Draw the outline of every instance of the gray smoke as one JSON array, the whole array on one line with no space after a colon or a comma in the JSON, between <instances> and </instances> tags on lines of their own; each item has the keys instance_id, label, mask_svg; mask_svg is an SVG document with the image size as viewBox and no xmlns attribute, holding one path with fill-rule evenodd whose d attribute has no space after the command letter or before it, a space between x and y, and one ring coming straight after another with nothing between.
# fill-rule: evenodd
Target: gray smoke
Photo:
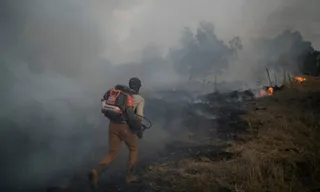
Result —
<instances>
[{"instance_id":1,"label":"gray smoke","mask_svg":"<svg viewBox=\"0 0 320 192\"><path fill-rule=\"evenodd\" d=\"M310 41L315 48L319 48L319 28L318 1L278 1L274 0L268 1L241 1L203 0L187 3L183 0L172 1L166 0L158 1L136 0L132 1L118 0L31 0L27 1L17 0L1 0L0 5L0 72L1 106L0 110L1 176L1 188L24 189L34 187L44 187L53 180L66 172L75 172L88 158L93 150L100 147L104 149L101 154L105 153L107 140L107 121L99 112L100 98L106 89L117 83L126 84L130 76L139 76L144 83L143 92L152 92L155 86L171 87L187 81L190 76L200 76L205 72L207 76L210 71L219 75L219 81L226 80L232 82L237 80L253 82L257 78L251 73L265 67L268 47L264 47L258 55L251 40L265 38L272 39L286 29L298 30L306 41ZM163 138L156 137L161 131L157 130L146 134L154 140ZM152 116L151 104L149 104L148 116ZM276 46L280 50L284 48Z\"/></svg>"}]
</instances>

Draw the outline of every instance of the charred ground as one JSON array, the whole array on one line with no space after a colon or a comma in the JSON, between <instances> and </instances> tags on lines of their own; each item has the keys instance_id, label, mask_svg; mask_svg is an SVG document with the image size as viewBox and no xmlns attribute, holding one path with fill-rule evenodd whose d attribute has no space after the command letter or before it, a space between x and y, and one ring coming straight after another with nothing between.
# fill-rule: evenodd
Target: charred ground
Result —
<instances>
[{"instance_id":1,"label":"charred ground","mask_svg":"<svg viewBox=\"0 0 320 192\"><path fill-rule=\"evenodd\" d=\"M190 91L177 90L163 91L151 92L154 94L147 94L146 100L154 105L146 106L146 114L153 114L149 117L156 126L154 129L162 129L171 136L163 141L162 148L158 143L156 147L150 146L153 143L142 140L140 143L140 159L138 167L138 174L143 173L147 167L156 163L165 164L172 162L178 162L182 159L187 158L196 158L201 159L203 155L213 160L228 159L232 157L232 154L223 150L230 145L230 142L235 140L240 132L246 131L247 123L241 119L239 115L245 114L246 109L249 102L253 101L255 95L250 91L237 91L225 93L220 93L216 92L199 96L190 94ZM115 166L101 177L100 191L139 191L154 190L149 181L133 185L127 186L124 183L124 170L115 168L115 167L124 167L117 161ZM81 167L70 182L65 190L70 191L89 191L86 175L86 171L104 155L108 147L102 146L104 149L94 149L87 160ZM153 130L148 130L145 135L146 139ZM127 159L124 156L117 159ZM49 190L59 190L54 187ZM147 112L152 110L152 113Z\"/></svg>"},{"instance_id":2,"label":"charred ground","mask_svg":"<svg viewBox=\"0 0 320 192\"><path fill-rule=\"evenodd\" d=\"M319 190L320 175L318 169L320 165L319 134L320 124L319 120L320 110L320 79L310 77L306 82L288 84L282 89L276 92L271 96L255 99L253 92L212 93L199 97L188 96L178 102L173 98L165 101L160 98L153 98L155 102L168 102L160 104L156 116L166 116L166 123L162 127L172 134L176 135L176 139L166 143L164 149L156 151L152 155L141 159L137 171L142 180L141 183L125 185L123 180L124 176L124 170L116 170L102 177L99 191L250 191L315 191ZM89 191L85 177L78 175L72 180L67 188L60 191ZM177 98L186 93L176 92ZM156 94L165 97L167 93Z\"/></svg>"},{"instance_id":3,"label":"charred ground","mask_svg":"<svg viewBox=\"0 0 320 192\"><path fill-rule=\"evenodd\" d=\"M320 104L319 79L312 78L308 78L308 81L301 84L294 84L287 85L284 89L274 93L272 96L258 99L250 104L247 113L241 116L241 120L247 121L248 130L237 136L237 140L230 145L230 147L223 149L220 156L226 156L224 160L212 158L208 153L201 153L191 157L183 158L177 162L165 164L160 164L149 166L143 174L145 180L152 182L154 191L319 191L319 170L319 132L320 124L319 120ZM213 141L210 145L214 148L218 143Z\"/></svg>"}]
</instances>

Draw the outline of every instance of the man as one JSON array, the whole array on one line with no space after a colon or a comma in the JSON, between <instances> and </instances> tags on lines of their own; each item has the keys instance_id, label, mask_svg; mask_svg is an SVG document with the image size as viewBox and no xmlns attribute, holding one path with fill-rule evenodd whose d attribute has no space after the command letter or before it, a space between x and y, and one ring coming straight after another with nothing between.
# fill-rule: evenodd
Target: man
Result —
<instances>
[{"instance_id":1,"label":"man","mask_svg":"<svg viewBox=\"0 0 320 192\"><path fill-rule=\"evenodd\" d=\"M127 168L126 182L130 183L138 180L134 175L134 170L137 159L138 153L138 149L137 134L141 139L142 135L141 128L135 132L133 131L132 127L129 127L128 123L124 122L117 122L110 120L109 127L109 151L108 155L104 158L102 160L98 165L91 170L89 174L89 178L91 185L95 188L97 187L98 179L101 172L109 166L111 162L115 159L119 152L122 141L125 143L129 150L129 158ZM143 116L144 102L143 97L139 95L139 91L142 84L141 83L140 79L136 78L131 78L129 81L129 86L130 90L133 100L133 110L136 114L139 120L141 121Z\"/></svg>"},{"instance_id":2,"label":"man","mask_svg":"<svg viewBox=\"0 0 320 192\"><path fill-rule=\"evenodd\" d=\"M143 111L145 102L143 98L139 93L140 88L142 84L141 83L140 79L136 78L131 78L129 81L129 86L134 92L133 96L134 104L134 110L136 114L140 120L141 122L143 115Z\"/></svg>"}]
</instances>

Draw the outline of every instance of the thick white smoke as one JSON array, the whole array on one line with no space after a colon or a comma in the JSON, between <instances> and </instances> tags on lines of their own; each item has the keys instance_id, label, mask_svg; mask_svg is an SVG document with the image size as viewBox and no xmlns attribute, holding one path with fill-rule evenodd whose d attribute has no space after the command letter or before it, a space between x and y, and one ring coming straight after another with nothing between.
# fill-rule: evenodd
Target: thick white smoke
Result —
<instances>
[{"instance_id":1,"label":"thick white smoke","mask_svg":"<svg viewBox=\"0 0 320 192\"><path fill-rule=\"evenodd\" d=\"M172 85L176 82L187 81L188 78L181 78L173 68L175 63L169 53L173 50L181 49L180 39L184 28L188 26L195 36L200 22L204 20L214 25L214 33L219 41L223 40L225 45L235 36L239 36L243 44L243 49L237 61L225 67L226 72L220 80L252 82L257 79L252 72L264 69L254 49L250 49L252 40L264 37L271 38L288 28L300 31L305 40L311 41L315 48L320 48L318 7L320 2L316 0L303 1L299 0L255 0L241 0L237 1L225 0L203 0L193 1L177 0L173 1L165 0L90 0L31 0L27 1L11 0L2 0L0 4L0 105L0 139L3 158L1 162L2 178L8 178L0 184L5 187L12 186L23 188L27 186L42 186L66 170L72 171L82 164L87 155L93 148L107 143L106 121L99 112L99 100L105 90L116 83L126 83L131 76L139 76L144 83L143 90L151 90L154 85ZM197 58L189 56L196 61L204 63ZM151 132L150 137L157 139Z\"/></svg>"}]
</instances>

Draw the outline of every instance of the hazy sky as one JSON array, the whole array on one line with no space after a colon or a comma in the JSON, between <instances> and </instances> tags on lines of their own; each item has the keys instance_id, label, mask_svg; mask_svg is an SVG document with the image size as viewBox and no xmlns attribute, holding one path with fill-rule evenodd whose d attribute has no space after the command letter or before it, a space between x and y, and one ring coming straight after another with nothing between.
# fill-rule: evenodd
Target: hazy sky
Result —
<instances>
[{"instance_id":1,"label":"hazy sky","mask_svg":"<svg viewBox=\"0 0 320 192\"><path fill-rule=\"evenodd\" d=\"M320 14L316 8L320 3L316 0L301 1L303 0L196 0L141 0L139 1L130 1L132 4L125 6L117 6L111 10L113 14L101 11L98 17L101 23L106 19L110 17L111 26L104 25L108 28L112 26L112 33L114 42L118 45L116 49L107 48L104 54L106 57L115 61L122 61L131 57L124 58L123 55L134 56L134 52L149 43L154 43L160 46L165 50L170 46L176 44L180 36L183 27L190 27L194 30L202 19L211 22L215 25L218 36L224 39L229 39L233 36L239 35L244 41L253 38L274 35L286 28L299 30L307 40L312 40L316 47L320 49Z\"/></svg>"},{"instance_id":2,"label":"hazy sky","mask_svg":"<svg viewBox=\"0 0 320 192\"><path fill-rule=\"evenodd\" d=\"M223 0L89 0L54 0L30 0L26 1L12 0L3 0L2 7L1 30L24 34L21 39L28 40L28 45L33 44L33 48L47 52L54 50L55 54L69 53L69 57L77 57L80 52L85 63L89 63L98 55L116 63L131 61L139 59L141 49L150 43L157 44L165 53L169 47L177 44L183 28L188 27L195 30L201 20L211 22L215 25L217 35L221 38L227 40L234 36L240 36L243 41L258 37L274 35L287 28L299 30L306 39L312 41L316 48L320 48L320 15L318 9L320 2L316 0ZM11 29L18 23L20 28ZM8 17L10 22L4 22Z\"/></svg>"},{"instance_id":3,"label":"hazy sky","mask_svg":"<svg viewBox=\"0 0 320 192\"><path fill-rule=\"evenodd\" d=\"M79 162L92 148L94 141L105 142L105 119L100 113L100 97L110 84L127 82L131 76L138 74L134 65L115 68L110 67L109 63L139 62L140 57L145 59L143 68L154 68L154 75L142 70L141 78L145 83L144 90L149 89L147 85L150 80L172 82L176 75L170 68L162 70L166 58L158 56L158 49L164 54L173 46L179 45L179 38L184 27L190 27L192 31L196 31L199 22L203 20L213 23L218 37L228 41L234 36L240 36L245 48L250 39L274 36L288 28L300 31L305 39L312 41L315 48L320 49L320 0L0 0L0 87L3 92L0 96L1 109L0 110L1 136L0 140L4 156L9 156L0 163L3 174L10 173L15 186L20 186L15 182L35 184L46 181L61 171L78 164L71 161L76 156ZM249 69L260 66L252 50L246 50L236 65L230 67L229 75L223 75L231 81L253 74ZM12 138L20 138L21 142ZM96 139L100 135L104 138ZM70 160L70 165L65 161Z\"/></svg>"}]
</instances>

